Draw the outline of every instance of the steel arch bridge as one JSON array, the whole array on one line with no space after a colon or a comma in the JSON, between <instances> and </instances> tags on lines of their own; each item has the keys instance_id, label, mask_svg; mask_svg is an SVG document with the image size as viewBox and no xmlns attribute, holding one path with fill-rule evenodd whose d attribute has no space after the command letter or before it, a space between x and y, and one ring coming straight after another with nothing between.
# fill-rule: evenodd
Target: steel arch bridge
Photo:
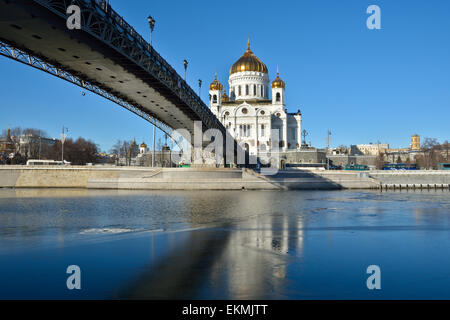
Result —
<instances>
[{"instance_id":1,"label":"steel arch bridge","mask_svg":"<svg viewBox=\"0 0 450 320\"><path fill-rule=\"evenodd\" d=\"M103 97L123 107L149 122L171 136L173 129L183 128L194 135L194 121L201 121L203 131L217 128L225 138L229 133L195 92L177 72L105 1L97 0L0 0L0 54L58 77ZM78 5L81 13L81 30L69 30L66 25L68 17L67 8L72 5ZM232 137L234 154L239 146Z\"/></svg>"}]
</instances>

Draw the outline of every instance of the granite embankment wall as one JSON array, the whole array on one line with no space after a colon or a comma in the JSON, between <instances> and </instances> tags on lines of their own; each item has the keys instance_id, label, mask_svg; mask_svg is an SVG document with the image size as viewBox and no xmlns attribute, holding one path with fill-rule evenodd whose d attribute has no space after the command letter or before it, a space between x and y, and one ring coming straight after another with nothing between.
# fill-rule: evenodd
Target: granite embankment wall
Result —
<instances>
[{"instance_id":1,"label":"granite embankment wall","mask_svg":"<svg viewBox=\"0 0 450 320\"><path fill-rule=\"evenodd\" d=\"M369 176L379 181L383 185L447 185L447 187L450 183L450 171L440 171L422 170L417 171L371 171Z\"/></svg>"},{"instance_id":2,"label":"granite embankment wall","mask_svg":"<svg viewBox=\"0 0 450 320\"><path fill-rule=\"evenodd\" d=\"M371 173L363 172L333 171L305 171L297 170L281 171L272 176L265 176L250 170L242 169L188 168L163 168L109 167L54 167L50 168L17 166L0 166L0 187L21 188L74 188L97 189L127 189L172 190L272 190L305 189L311 190L324 189L360 189L379 188L381 184L450 184L450 173L444 172L416 172L412 173L376 172Z\"/></svg>"},{"instance_id":3,"label":"granite embankment wall","mask_svg":"<svg viewBox=\"0 0 450 320\"><path fill-rule=\"evenodd\" d=\"M370 188L376 188L380 185L373 179L354 172L308 172L296 170L288 171L281 171L277 174L272 176L265 176L250 170L242 169L188 168L158 168L106 167L54 167L50 168L17 166L0 166L0 187L23 188L77 188L100 189L143 189L166 190L239 190L243 189L256 190L314 189Z\"/></svg>"}]
</instances>

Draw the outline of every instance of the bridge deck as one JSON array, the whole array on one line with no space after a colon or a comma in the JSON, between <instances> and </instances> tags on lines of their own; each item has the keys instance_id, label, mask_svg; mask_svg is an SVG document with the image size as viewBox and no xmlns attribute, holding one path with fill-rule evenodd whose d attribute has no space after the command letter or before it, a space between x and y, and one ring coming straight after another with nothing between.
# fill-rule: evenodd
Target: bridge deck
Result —
<instances>
[{"instance_id":1,"label":"bridge deck","mask_svg":"<svg viewBox=\"0 0 450 320\"><path fill-rule=\"evenodd\" d=\"M96 85L133 105L138 106L155 118L175 129L184 128L193 133L193 120L204 121L192 108L176 95L163 83L128 57L109 44L99 40L87 32L80 30L67 30L66 21L46 8L33 1L10 1L0 0L0 39L8 43L18 47L72 74Z\"/></svg>"}]
</instances>

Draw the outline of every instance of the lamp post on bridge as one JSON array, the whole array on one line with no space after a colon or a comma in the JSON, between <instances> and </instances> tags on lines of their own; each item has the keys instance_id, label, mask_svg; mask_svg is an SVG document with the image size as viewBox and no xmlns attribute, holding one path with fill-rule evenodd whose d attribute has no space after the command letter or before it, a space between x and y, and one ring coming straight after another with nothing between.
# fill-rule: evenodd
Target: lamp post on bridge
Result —
<instances>
[{"instance_id":1,"label":"lamp post on bridge","mask_svg":"<svg viewBox=\"0 0 450 320\"><path fill-rule=\"evenodd\" d=\"M153 124L153 135L152 154L152 167L155 167L155 142L156 130L156 126L157 125ZM149 15L148 17L148 21L150 29L150 45L152 48L152 35L156 21Z\"/></svg>"},{"instance_id":2,"label":"lamp post on bridge","mask_svg":"<svg viewBox=\"0 0 450 320\"><path fill-rule=\"evenodd\" d=\"M201 94L201 92L202 80L200 79L198 80L199 86L199 98Z\"/></svg>"},{"instance_id":3,"label":"lamp post on bridge","mask_svg":"<svg viewBox=\"0 0 450 320\"><path fill-rule=\"evenodd\" d=\"M152 47L152 34L154 29L155 23L156 21L150 16L148 16L148 20L150 28L150 44Z\"/></svg>"},{"instance_id":4,"label":"lamp post on bridge","mask_svg":"<svg viewBox=\"0 0 450 320\"><path fill-rule=\"evenodd\" d=\"M185 70L184 79L186 82L186 76L188 64L188 61L186 60L184 60L184 68Z\"/></svg>"}]
</instances>

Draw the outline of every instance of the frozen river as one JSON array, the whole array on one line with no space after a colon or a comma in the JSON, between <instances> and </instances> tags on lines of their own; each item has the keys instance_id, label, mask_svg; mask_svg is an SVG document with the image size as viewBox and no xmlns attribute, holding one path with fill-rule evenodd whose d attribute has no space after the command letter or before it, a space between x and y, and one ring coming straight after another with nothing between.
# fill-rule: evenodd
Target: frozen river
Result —
<instances>
[{"instance_id":1,"label":"frozen river","mask_svg":"<svg viewBox=\"0 0 450 320\"><path fill-rule=\"evenodd\" d=\"M107 298L270 299L450 299L450 193L445 191L388 192L366 191L111 191L32 189L0 189L0 299L32 298L85 299ZM66 285L68 265L78 265L81 271L81 290L69 290ZM368 290L366 281L370 275L366 271L369 265L380 266L381 289Z\"/></svg>"}]
</instances>

